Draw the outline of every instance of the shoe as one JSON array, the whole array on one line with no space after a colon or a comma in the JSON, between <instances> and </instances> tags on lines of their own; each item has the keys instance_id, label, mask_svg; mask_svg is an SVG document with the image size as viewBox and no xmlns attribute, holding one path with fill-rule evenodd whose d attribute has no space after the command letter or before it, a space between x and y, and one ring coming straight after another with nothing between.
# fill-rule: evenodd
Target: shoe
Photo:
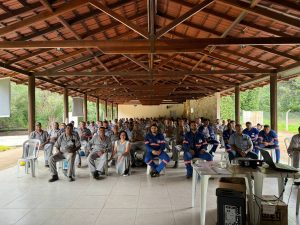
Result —
<instances>
[{"instance_id":1,"label":"shoe","mask_svg":"<svg viewBox=\"0 0 300 225\"><path fill-rule=\"evenodd\" d=\"M300 181L296 181L295 180L294 185L299 186L300 186Z\"/></svg>"},{"instance_id":2,"label":"shoe","mask_svg":"<svg viewBox=\"0 0 300 225\"><path fill-rule=\"evenodd\" d=\"M69 182L72 182L76 180L71 176L69 176Z\"/></svg>"},{"instance_id":3,"label":"shoe","mask_svg":"<svg viewBox=\"0 0 300 225\"><path fill-rule=\"evenodd\" d=\"M192 175L186 175L187 180L188 179L192 178Z\"/></svg>"},{"instance_id":4,"label":"shoe","mask_svg":"<svg viewBox=\"0 0 300 225\"><path fill-rule=\"evenodd\" d=\"M98 171L98 174L103 175L105 175L105 172L103 171Z\"/></svg>"},{"instance_id":5,"label":"shoe","mask_svg":"<svg viewBox=\"0 0 300 225\"><path fill-rule=\"evenodd\" d=\"M130 175L127 173L125 173L121 176L126 177Z\"/></svg>"},{"instance_id":6,"label":"shoe","mask_svg":"<svg viewBox=\"0 0 300 225\"><path fill-rule=\"evenodd\" d=\"M58 178L59 180L58 175L53 175L51 179L50 178L49 182L54 182L58 180Z\"/></svg>"},{"instance_id":7,"label":"shoe","mask_svg":"<svg viewBox=\"0 0 300 225\"><path fill-rule=\"evenodd\" d=\"M175 161L175 163L173 167L174 168L178 168L178 161Z\"/></svg>"},{"instance_id":8,"label":"shoe","mask_svg":"<svg viewBox=\"0 0 300 225\"><path fill-rule=\"evenodd\" d=\"M100 180L100 177L98 171L95 171L93 174L93 178L97 180Z\"/></svg>"},{"instance_id":9,"label":"shoe","mask_svg":"<svg viewBox=\"0 0 300 225\"><path fill-rule=\"evenodd\" d=\"M49 165L46 165L44 166L49 168Z\"/></svg>"},{"instance_id":10,"label":"shoe","mask_svg":"<svg viewBox=\"0 0 300 225\"><path fill-rule=\"evenodd\" d=\"M153 173L152 171L151 177L159 177L160 175L158 172L154 171Z\"/></svg>"},{"instance_id":11,"label":"shoe","mask_svg":"<svg viewBox=\"0 0 300 225\"><path fill-rule=\"evenodd\" d=\"M81 163L80 163L76 166L79 168L81 168Z\"/></svg>"}]
</instances>

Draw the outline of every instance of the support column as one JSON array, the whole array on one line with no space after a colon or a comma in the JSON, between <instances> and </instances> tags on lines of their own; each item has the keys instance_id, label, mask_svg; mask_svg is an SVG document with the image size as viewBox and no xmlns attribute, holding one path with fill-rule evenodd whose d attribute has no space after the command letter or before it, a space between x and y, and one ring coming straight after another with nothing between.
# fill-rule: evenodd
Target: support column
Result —
<instances>
[{"instance_id":1,"label":"support column","mask_svg":"<svg viewBox=\"0 0 300 225\"><path fill-rule=\"evenodd\" d=\"M64 96L63 94L64 103L64 117L63 119L65 123L68 123L69 121L69 113L68 115L69 111L69 107L68 96L68 90L65 86L64 91Z\"/></svg>"},{"instance_id":2,"label":"support column","mask_svg":"<svg viewBox=\"0 0 300 225\"><path fill-rule=\"evenodd\" d=\"M105 121L107 119L108 111L107 103L108 103L106 99L105 102L105 119L104 117Z\"/></svg>"},{"instance_id":3,"label":"support column","mask_svg":"<svg viewBox=\"0 0 300 225\"><path fill-rule=\"evenodd\" d=\"M86 122L88 119L88 115L87 117L88 112L87 107L87 94L84 94L83 110L83 114L84 118L82 119Z\"/></svg>"},{"instance_id":4,"label":"support column","mask_svg":"<svg viewBox=\"0 0 300 225\"><path fill-rule=\"evenodd\" d=\"M100 121L99 107L99 97L97 97L96 100L96 121Z\"/></svg>"},{"instance_id":5,"label":"support column","mask_svg":"<svg viewBox=\"0 0 300 225\"><path fill-rule=\"evenodd\" d=\"M29 78L28 81L28 132L31 132L35 130L35 76L33 73L32 75L27 78Z\"/></svg>"},{"instance_id":6,"label":"support column","mask_svg":"<svg viewBox=\"0 0 300 225\"><path fill-rule=\"evenodd\" d=\"M278 78L277 74L271 74L270 77L270 114L271 128L277 132L278 132L277 119L277 78Z\"/></svg>"},{"instance_id":7,"label":"support column","mask_svg":"<svg viewBox=\"0 0 300 225\"><path fill-rule=\"evenodd\" d=\"M118 116L118 104L116 104L116 119L120 118Z\"/></svg>"},{"instance_id":8,"label":"support column","mask_svg":"<svg viewBox=\"0 0 300 225\"><path fill-rule=\"evenodd\" d=\"M235 120L236 124L239 124L240 122L240 86L238 85L236 86L235 87Z\"/></svg>"},{"instance_id":9,"label":"support column","mask_svg":"<svg viewBox=\"0 0 300 225\"><path fill-rule=\"evenodd\" d=\"M114 108L114 105L112 101L112 107L111 114L111 118L112 122L114 118L113 112L114 114L113 106Z\"/></svg>"}]
</instances>

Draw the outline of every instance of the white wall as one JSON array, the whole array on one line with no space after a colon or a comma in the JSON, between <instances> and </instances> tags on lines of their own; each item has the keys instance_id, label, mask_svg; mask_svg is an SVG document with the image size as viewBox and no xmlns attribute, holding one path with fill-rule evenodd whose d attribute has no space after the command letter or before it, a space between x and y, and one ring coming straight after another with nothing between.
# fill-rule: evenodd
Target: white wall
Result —
<instances>
[{"instance_id":1,"label":"white wall","mask_svg":"<svg viewBox=\"0 0 300 225\"><path fill-rule=\"evenodd\" d=\"M172 116L176 118L183 116L184 106L183 104L163 104L161 105L150 106L138 105L119 105L118 108L118 118L131 118L138 117L136 118L156 117L168 117Z\"/></svg>"}]
</instances>

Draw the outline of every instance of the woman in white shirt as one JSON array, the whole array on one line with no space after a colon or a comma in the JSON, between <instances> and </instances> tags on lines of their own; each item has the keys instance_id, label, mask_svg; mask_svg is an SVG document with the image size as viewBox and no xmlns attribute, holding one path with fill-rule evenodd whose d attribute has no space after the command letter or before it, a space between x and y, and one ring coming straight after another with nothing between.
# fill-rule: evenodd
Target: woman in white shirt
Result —
<instances>
[{"instance_id":1,"label":"woman in white shirt","mask_svg":"<svg viewBox=\"0 0 300 225\"><path fill-rule=\"evenodd\" d=\"M129 175L130 159L130 143L128 139L128 135L127 135L126 131L121 131L119 134L119 140L115 141L114 148L110 160L115 157L116 159L116 173L120 175L127 176Z\"/></svg>"}]
</instances>

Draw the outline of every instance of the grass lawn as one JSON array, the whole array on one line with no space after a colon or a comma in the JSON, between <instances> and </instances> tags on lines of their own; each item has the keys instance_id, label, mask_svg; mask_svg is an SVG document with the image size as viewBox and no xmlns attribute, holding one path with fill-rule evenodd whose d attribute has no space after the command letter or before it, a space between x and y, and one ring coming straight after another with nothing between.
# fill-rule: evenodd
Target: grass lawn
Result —
<instances>
[{"instance_id":1,"label":"grass lawn","mask_svg":"<svg viewBox=\"0 0 300 225\"><path fill-rule=\"evenodd\" d=\"M6 146L0 145L0 152L9 150L12 149L8 146Z\"/></svg>"}]
</instances>

